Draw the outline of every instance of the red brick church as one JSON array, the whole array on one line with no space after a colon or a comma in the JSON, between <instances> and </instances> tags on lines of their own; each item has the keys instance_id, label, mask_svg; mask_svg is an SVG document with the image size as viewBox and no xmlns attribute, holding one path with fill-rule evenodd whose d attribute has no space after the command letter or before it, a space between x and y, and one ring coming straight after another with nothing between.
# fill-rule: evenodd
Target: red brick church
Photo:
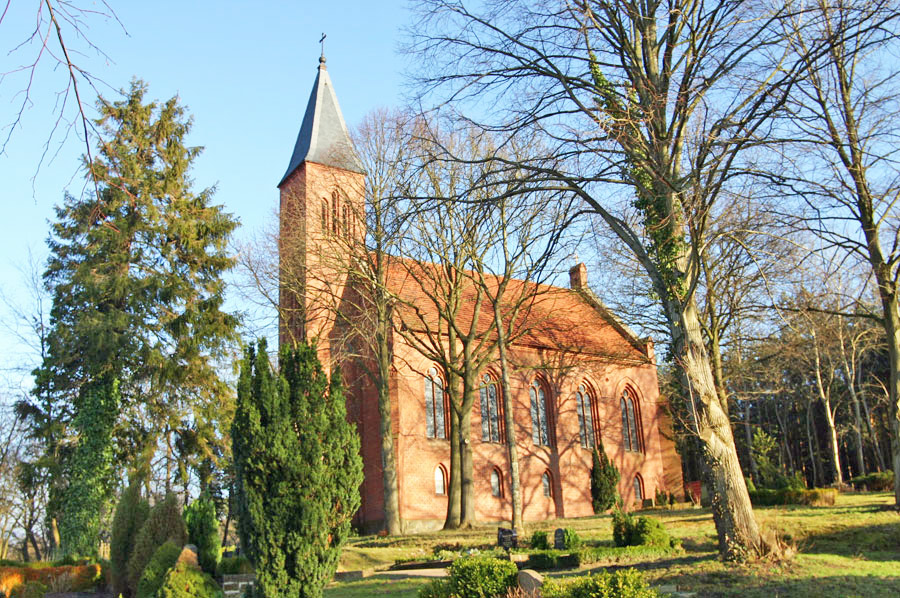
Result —
<instances>
[{"instance_id":1,"label":"red brick church","mask_svg":"<svg viewBox=\"0 0 900 598\"><path fill-rule=\"evenodd\" d=\"M600 303L588 287L586 266L580 264L571 269L569 288L541 285L539 297L527 315L535 324L510 347L510 359L516 366L511 382L513 413L525 521L592 515L589 477L594 444L601 439L607 454L621 472L619 491L626 504L640 504L662 490L682 495L681 463L671 439L670 423L659 391L652 340L638 338ZM334 324L334 304L354 295L344 276L321 256L341 252L341 242L364 239L364 199L365 173L352 145L323 56L317 74L287 172L279 184L282 268L299 271L301 299L294 299L282 291L281 337L317 339L323 363L330 363L329 333ZM398 468L400 516L404 530L411 532L440 527L446 514L450 459L448 412L440 368L420 354L407 339L395 334L391 338L394 360L390 384L394 443ZM512 509L502 401L499 396L499 364L482 372L484 384L471 416L477 519L486 522L510 521ZM345 369L348 386L348 414L357 424L361 438L365 477L361 490L363 504L355 519L362 528L376 531L384 520L380 429L375 388ZM421 282L406 268L393 268L389 277L390 292L410 303L421 293ZM403 320L404 309L397 309L393 317ZM288 251L284 239L293 238Z\"/></svg>"}]
</instances>

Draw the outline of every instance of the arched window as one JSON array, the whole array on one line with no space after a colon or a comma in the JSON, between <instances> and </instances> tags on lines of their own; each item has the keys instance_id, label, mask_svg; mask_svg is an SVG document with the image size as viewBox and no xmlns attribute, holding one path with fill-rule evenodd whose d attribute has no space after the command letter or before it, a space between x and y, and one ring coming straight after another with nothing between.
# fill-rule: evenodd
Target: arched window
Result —
<instances>
[{"instance_id":1,"label":"arched window","mask_svg":"<svg viewBox=\"0 0 900 598\"><path fill-rule=\"evenodd\" d=\"M502 443L499 391L497 382L488 375L486 373L483 378L483 384L480 390L480 400L482 427L482 440L486 442Z\"/></svg>"},{"instance_id":2,"label":"arched window","mask_svg":"<svg viewBox=\"0 0 900 598\"><path fill-rule=\"evenodd\" d=\"M491 477L490 479L491 483L492 495L495 497L503 497L503 488L502 475L497 468L493 468L491 472Z\"/></svg>"},{"instance_id":3,"label":"arched window","mask_svg":"<svg viewBox=\"0 0 900 598\"><path fill-rule=\"evenodd\" d=\"M582 384L577 391L576 396L581 446L592 449L595 445L595 437L593 413L593 398L584 384Z\"/></svg>"},{"instance_id":4,"label":"arched window","mask_svg":"<svg viewBox=\"0 0 900 598\"><path fill-rule=\"evenodd\" d=\"M447 493L446 473L442 465L437 465L434 471L435 495L446 495Z\"/></svg>"},{"instance_id":5,"label":"arched window","mask_svg":"<svg viewBox=\"0 0 900 598\"><path fill-rule=\"evenodd\" d=\"M637 452L643 452L642 436L642 432L640 424L640 415L637 402L632 392L626 388L620 401L620 406L622 414L622 421L624 448L628 451Z\"/></svg>"},{"instance_id":6,"label":"arched window","mask_svg":"<svg viewBox=\"0 0 900 598\"><path fill-rule=\"evenodd\" d=\"M644 496L643 487L643 483L640 475L636 474L633 481L635 502L641 502Z\"/></svg>"},{"instance_id":7,"label":"arched window","mask_svg":"<svg viewBox=\"0 0 900 598\"><path fill-rule=\"evenodd\" d=\"M545 472L542 476L543 495L546 497L552 497L552 487L551 478L549 472Z\"/></svg>"},{"instance_id":8,"label":"arched window","mask_svg":"<svg viewBox=\"0 0 900 598\"><path fill-rule=\"evenodd\" d=\"M339 234L339 228L340 224L339 215L339 195L337 191L332 192L332 231L335 235Z\"/></svg>"},{"instance_id":9,"label":"arched window","mask_svg":"<svg viewBox=\"0 0 900 598\"><path fill-rule=\"evenodd\" d=\"M429 438L446 438L444 401L444 395L442 385L442 381L438 374L436 368L431 368L428 373L425 382L426 424L426 436Z\"/></svg>"},{"instance_id":10,"label":"arched window","mask_svg":"<svg viewBox=\"0 0 900 598\"><path fill-rule=\"evenodd\" d=\"M351 234L349 219L349 206L345 203L343 206L343 228L345 237L350 238Z\"/></svg>"},{"instance_id":11,"label":"arched window","mask_svg":"<svg viewBox=\"0 0 900 598\"><path fill-rule=\"evenodd\" d=\"M534 445L540 445L549 446L550 444L546 395L543 388L536 379L532 384L530 388L531 417L532 421L532 434Z\"/></svg>"},{"instance_id":12,"label":"arched window","mask_svg":"<svg viewBox=\"0 0 900 598\"><path fill-rule=\"evenodd\" d=\"M322 234L328 234L328 203L326 199L323 199L321 206L321 228Z\"/></svg>"}]
</instances>

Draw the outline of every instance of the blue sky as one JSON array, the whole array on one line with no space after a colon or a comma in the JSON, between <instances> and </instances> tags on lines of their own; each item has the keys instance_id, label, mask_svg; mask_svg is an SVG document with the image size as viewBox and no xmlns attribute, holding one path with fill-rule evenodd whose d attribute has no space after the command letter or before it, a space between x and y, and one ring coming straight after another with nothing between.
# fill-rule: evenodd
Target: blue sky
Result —
<instances>
[{"instance_id":1,"label":"blue sky","mask_svg":"<svg viewBox=\"0 0 900 598\"><path fill-rule=\"evenodd\" d=\"M136 76L149 83L149 98L166 99L177 94L195 119L189 143L206 147L192 172L196 188L217 185L215 200L243 222L238 237L258 231L273 217L278 197L276 185L287 166L318 64L320 34L325 31L327 64L347 123L352 127L371 109L402 103L404 59L397 51L410 16L404 2L341 1L321 2L158 1L152 2L110 2L125 29L113 20L92 16L85 19L87 37L108 55L108 61L73 36L68 40L74 60L110 87L100 91L111 96ZM80 195L84 185L78 162L85 146L73 134L52 136L49 155L38 173L37 166L55 121L57 93L65 84L66 72L46 60L34 77L30 103L0 160L0 203L6 211L0 221L0 290L9 301L27 306L28 297L20 270L28 261L29 250L42 259L53 210L65 191ZM39 46L30 43L9 54L33 29L40 0L15 0L0 26L0 73L6 73L33 60ZM15 368L35 359L10 330L0 326L0 376L11 386L29 383ZM22 73L8 76L0 82L0 130L5 139L21 101L25 80ZM83 87L86 102L93 112L93 90ZM0 303L0 318L10 323L9 311ZM85 0L81 6L102 8L102 4Z\"/></svg>"}]
</instances>

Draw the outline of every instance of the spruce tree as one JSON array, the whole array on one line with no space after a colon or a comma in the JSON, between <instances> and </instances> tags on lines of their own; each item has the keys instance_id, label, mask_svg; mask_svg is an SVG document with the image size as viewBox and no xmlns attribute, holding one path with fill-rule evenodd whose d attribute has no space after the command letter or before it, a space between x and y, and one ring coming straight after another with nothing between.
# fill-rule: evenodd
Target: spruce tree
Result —
<instances>
[{"instance_id":1,"label":"spruce tree","mask_svg":"<svg viewBox=\"0 0 900 598\"><path fill-rule=\"evenodd\" d=\"M347 421L340 371L333 371L330 382L317 358L315 348L304 344L293 350L286 348L280 353L281 374L276 376L271 372L264 341L259 341L258 350L246 349L239 380L237 409L232 427L233 454L236 474L239 527L242 546L256 567L255 595L268 598L285 595L318 598L336 570L341 548L349 535L350 521L360 504L359 487L362 481L362 466L356 429Z\"/></svg>"},{"instance_id":2,"label":"spruce tree","mask_svg":"<svg viewBox=\"0 0 900 598\"><path fill-rule=\"evenodd\" d=\"M601 440L598 436L598 443L593 452L593 462L591 472L591 493L593 510L597 514L605 512L615 504L617 492L616 487L620 479L620 473L613 463L607 457Z\"/></svg>"},{"instance_id":3,"label":"spruce tree","mask_svg":"<svg viewBox=\"0 0 900 598\"><path fill-rule=\"evenodd\" d=\"M72 434L71 425L79 417L80 397L102 380L119 379L120 404L115 429L116 463L134 462L138 455L149 456L163 434L175 434L185 425L200 436L195 454L182 456L193 461L215 454L218 427L227 426L233 406L233 394L218 374L217 367L235 337L236 318L224 311L224 274L234 263L226 248L237 221L212 202L213 188L194 191L189 170L202 149L184 144L192 123L175 97L162 104L145 101L146 85L136 79L118 101L99 100L97 125L105 141L85 168L98 182L99 195L67 196L57 210L48 244L50 251L44 281L52 296L46 354L36 372L32 426L36 431L52 413L54 432L45 445L45 459L64 462L67 458L54 448ZM65 487L65 468L50 466L52 488Z\"/></svg>"}]
</instances>

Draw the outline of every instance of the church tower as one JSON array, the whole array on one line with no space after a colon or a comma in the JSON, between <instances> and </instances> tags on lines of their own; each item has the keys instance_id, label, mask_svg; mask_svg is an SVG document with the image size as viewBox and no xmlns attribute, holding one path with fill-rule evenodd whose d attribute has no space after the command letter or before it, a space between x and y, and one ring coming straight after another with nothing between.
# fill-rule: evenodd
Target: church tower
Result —
<instances>
[{"instance_id":1,"label":"church tower","mask_svg":"<svg viewBox=\"0 0 900 598\"><path fill-rule=\"evenodd\" d=\"M279 282L279 342L293 344L304 340L318 342L321 358L327 359L329 338L346 289L346 283L355 252L360 251L365 237L364 171L345 124L323 55L319 60L318 70L287 171L278 185L280 193Z\"/></svg>"}]
</instances>

